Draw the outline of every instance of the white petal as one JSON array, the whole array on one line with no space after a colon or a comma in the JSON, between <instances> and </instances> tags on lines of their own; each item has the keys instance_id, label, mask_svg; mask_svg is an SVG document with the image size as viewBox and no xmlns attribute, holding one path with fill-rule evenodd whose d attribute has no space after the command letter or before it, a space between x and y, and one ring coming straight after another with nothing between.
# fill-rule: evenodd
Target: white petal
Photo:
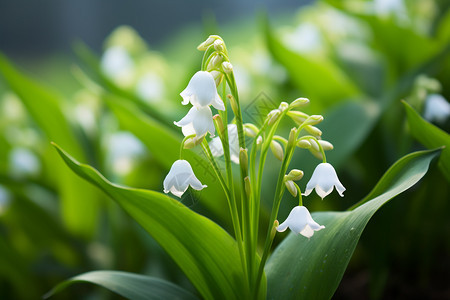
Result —
<instances>
[{"instance_id":1,"label":"white petal","mask_svg":"<svg viewBox=\"0 0 450 300\"><path fill-rule=\"evenodd\" d=\"M223 155L224 153L223 146L222 148L222 143L219 137L216 137L212 139L209 144L211 151L212 155L215 157L219 157Z\"/></svg>"},{"instance_id":2,"label":"white petal","mask_svg":"<svg viewBox=\"0 0 450 300\"><path fill-rule=\"evenodd\" d=\"M283 232L288 228L288 224L287 219L286 221L279 225L276 229L278 232Z\"/></svg>"},{"instance_id":3,"label":"white petal","mask_svg":"<svg viewBox=\"0 0 450 300\"><path fill-rule=\"evenodd\" d=\"M202 189L207 187L207 185L203 185L195 176L196 175L192 175L189 180L189 184L193 189L198 190L202 190Z\"/></svg>"},{"instance_id":4,"label":"white petal","mask_svg":"<svg viewBox=\"0 0 450 300\"><path fill-rule=\"evenodd\" d=\"M194 134L198 136L202 136L209 132L213 136L215 132L214 124L213 122L211 109L207 106L198 108L193 106L189 111L185 117L178 122L174 122L174 124L182 128L183 134L186 136Z\"/></svg>"},{"instance_id":5,"label":"white petal","mask_svg":"<svg viewBox=\"0 0 450 300\"><path fill-rule=\"evenodd\" d=\"M314 232L309 225L306 225L299 233L304 236L308 238L312 237L314 233Z\"/></svg>"},{"instance_id":6,"label":"white petal","mask_svg":"<svg viewBox=\"0 0 450 300\"><path fill-rule=\"evenodd\" d=\"M224 111L225 109L224 104L222 100L218 94L216 92L216 95L213 102L212 101L212 106L218 110L220 110Z\"/></svg>"},{"instance_id":7,"label":"white petal","mask_svg":"<svg viewBox=\"0 0 450 300\"><path fill-rule=\"evenodd\" d=\"M344 197L343 193L346 189L339 180L335 183L335 185L336 189L341 197Z\"/></svg>"}]
</instances>

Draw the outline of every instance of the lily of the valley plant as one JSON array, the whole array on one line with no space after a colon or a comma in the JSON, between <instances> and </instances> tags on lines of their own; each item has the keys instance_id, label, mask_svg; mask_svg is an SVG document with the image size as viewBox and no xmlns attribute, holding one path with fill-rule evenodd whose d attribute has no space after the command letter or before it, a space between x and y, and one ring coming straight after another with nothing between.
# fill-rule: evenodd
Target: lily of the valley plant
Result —
<instances>
[{"instance_id":1,"label":"lily of the valley plant","mask_svg":"<svg viewBox=\"0 0 450 300\"><path fill-rule=\"evenodd\" d=\"M309 115L299 110L310 102L305 98L298 98L290 103L284 102L270 112L260 126L243 121L237 86L225 43L220 36L211 36L197 48L204 52L201 70L194 74L185 90L181 92L182 105L191 105L188 114L175 124L181 128L185 137L181 145L180 159L174 162L164 182L164 192L180 197L185 193L189 186L196 190L208 188L197 179L189 162L183 159L183 149L201 147L221 185L227 200L242 264L242 270L252 298L257 298L263 275L263 271L276 231L282 232L289 228L307 243L313 236L316 231L328 229L313 220L307 208L303 205L301 188L297 183L304 175L299 166L289 170L291 160L296 149L307 149L316 157L322 160L315 170L306 186L304 196L308 196L314 188L322 199L336 189L341 197L345 190L332 165L326 162L325 150L333 149L332 144L321 139L322 132L316 127L324 118L319 115ZM282 162L280 168L267 232L262 253L258 252L258 244L261 189L264 167L269 150ZM298 205L293 208L286 220L279 225L277 218L281 200L286 188L293 197L298 197ZM287 117L291 118L297 126L292 128L287 139L276 135L281 120ZM232 171L232 162L240 167L240 180L236 183ZM222 171L217 160L223 154L226 172ZM247 144L246 136L251 138L251 143ZM235 186L241 187L239 193ZM218 113L213 116L214 108Z\"/></svg>"}]
</instances>

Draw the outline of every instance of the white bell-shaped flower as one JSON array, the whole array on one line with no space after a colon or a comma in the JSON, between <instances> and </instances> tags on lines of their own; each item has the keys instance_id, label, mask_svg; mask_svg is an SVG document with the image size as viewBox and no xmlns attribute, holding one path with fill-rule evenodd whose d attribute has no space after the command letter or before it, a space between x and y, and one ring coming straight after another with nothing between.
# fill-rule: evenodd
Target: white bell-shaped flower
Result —
<instances>
[{"instance_id":1,"label":"white bell-shaped flower","mask_svg":"<svg viewBox=\"0 0 450 300\"><path fill-rule=\"evenodd\" d=\"M300 234L308 238L313 237L314 231L318 231L325 228L326 226L320 225L313 220L308 210L305 206L295 206L291 211L289 215L285 221L275 229L280 232L284 232L288 227L296 234Z\"/></svg>"},{"instance_id":2,"label":"white bell-shaped flower","mask_svg":"<svg viewBox=\"0 0 450 300\"><path fill-rule=\"evenodd\" d=\"M180 93L183 99L182 104L185 105L190 102L193 106L198 107L203 107L211 105L215 108L219 110L225 110L224 104L222 100L218 94L214 78L209 72L205 71L198 71L194 75L189 82L188 86Z\"/></svg>"},{"instance_id":3,"label":"white bell-shaped flower","mask_svg":"<svg viewBox=\"0 0 450 300\"><path fill-rule=\"evenodd\" d=\"M430 94L427 98L425 103L424 116L425 119L432 122L434 121L440 123L444 123L450 116L450 104L442 95L438 94Z\"/></svg>"},{"instance_id":4,"label":"white bell-shaped flower","mask_svg":"<svg viewBox=\"0 0 450 300\"><path fill-rule=\"evenodd\" d=\"M196 190L201 190L207 186L202 184L196 177L189 162L185 160L176 160L173 164L163 183L165 194L170 192L176 196L180 198L187 189L189 185Z\"/></svg>"},{"instance_id":5,"label":"white bell-shaped flower","mask_svg":"<svg viewBox=\"0 0 450 300\"><path fill-rule=\"evenodd\" d=\"M214 136L215 130L211 109L207 106L203 107L199 107L193 106L186 115L178 122L174 122L174 124L182 128L183 135L187 136L195 134L197 138L202 138L208 131L212 137Z\"/></svg>"},{"instance_id":6,"label":"white bell-shaped flower","mask_svg":"<svg viewBox=\"0 0 450 300\"><path fill-rule=\"evenodd\" d=\"M232 161L237 164L239 164L239 154L240 150L238 137L237 126L236 124L228 124L227 129L228 127L228 135L230 154L231 161ZM219 137L214 137L209 144L211 151L212 155L216 157L218 157L224 155L224 151L222 145L222 143Z\"/></svg>"},{"instance_id":7,"label":"white bell-shaped flower","mask_svg":"<svg viewBox=\"0 0 450 300\"><path fill-rule=\"evenodd\" d=\"M320 163L315 169L311 178L307 184L306 189L304 195L307 196L315 189L317 194L323 199L326 196L331 193L334 186L341 197L344 197L343 193L346 189L341 183L338 178L335 170L331 164L327 163Z\"/></svg>"}]
</instances>

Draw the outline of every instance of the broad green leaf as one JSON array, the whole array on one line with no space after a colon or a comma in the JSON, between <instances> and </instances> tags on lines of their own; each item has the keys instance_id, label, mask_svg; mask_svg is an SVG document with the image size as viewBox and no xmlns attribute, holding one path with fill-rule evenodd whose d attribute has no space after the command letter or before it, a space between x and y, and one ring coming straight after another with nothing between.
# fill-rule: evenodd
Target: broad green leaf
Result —
<instances>
[{"instance_id":1,"label":"broad green leaf","mask_svg":"<svg viewBox=\"0 0 450 300\"><path fill-rule=\"evenodd\" d=\"M179 266L205 299L235 299L244 297L248 292L244 286L242 268L236 241L225 231L212 221L194 212L179 202L164 194L153 191L121 187L110 182L97 171L90 166L78 163L60 148L55 146L59 153L69 167L80 176L96 186L112 198L158 242Z\"/></svg>"},{"instance_id":2,"label":"broad green leaf","mask_svg":"<svg viewBox=\"0 0 450 300\"><path fill-rule=\"evenodd\" d=\"M18 95L37 124L42 130L50 141L55 141L71 151L77 157L83 159L85 158L84 152L76 138L73 130L64 115L62 109L63 101L61 97L51 90L42 86L33 80L23 75L0 53L0 73L13 91ZM72 174L59 162L53 159L52 165L48 166L58 183L62 202L61 206L63 218L68 228L74 232L86 236L92 236L95 231L95 227L99 203L97 198L97 194L93 188Z\"/></svg>"},{"instance_id":3,"label":"broad green leaf","mask_svg":"<svg viewBox=\"0 0 450 300\"><path fill-rule=\"evenodd\" d=\"M195 295L170 282L156 278L131 273L116 271L92 271L71 278L59 284L44 296L44 298L48 298L65 288L77 282L86 282L95 284L103 287L128 299L137 300L153 300L168 299L191 300L199 299Z\"/></svg>"},{"instance_id":4,"label":"broad green leaf","mask_svg":"<svg viewBox=\"0 0 450 300\"><path fill-rule=\"evenodd\" d=\"M180 145L183 137L164 125L160 123L138 110L133 104L120 101L111 96L105 95L104 98L110 108L118 119L122 128L129 131L139 138L144 143L148 149L163 166L169 169L175 160L179 159ZM219 183L206 161L204 156L201 156L190 150L184 150L184 156L191 164L195 173L201 181L208 185L208 189L203 190L199 195L203 205L220 218L229 221L229 215L226 200Z\"/></svg>"},{"instance_id":5,"label":"broad green leaf","mask_svg":"<svg viewBox=\"0 0 450 300\"><path fill-rule=\"evenodd\" d=\"M445 146L439 159L439 166L442 172L446 177L449 182L450 180L450 135L422 118L409 104L403 101L407 114L408 123L412 134L415 139L416 139L426 147L430 149Z\"/></svg>"},{"instance_id":6,"label":"broad green leaf","mask_svg":"<svg viewBox=\"0 0 450 300\"><path fill-rule=\"evenodd\" d=\"M371 194L376 197L362 205L352 210L343 212L318 212L312 214L314 220L327 228L315 233L313 237L309 240L300 235L290 234L276 249L266 265L266 270L268 289L268 299L330 299L337 288L364 228L374 213L383 205L397 195L411 187L421 179L427 171L431 160L439 154L440 150L416 152L403 157L389 169L379 182Z\"/></svg>"},{"instance_id":7,"label":"broad green leaf","mask_svg":"<svg viewBox=\"0 0 450 300\"><path fill-rule=\"evenodd\" d=\"M321 102L330 104L345 99L351 98L360 94L360 92L353 82L347 76L341 69L331 61L324 57L308 56L293 52L285 47L277 38L273 32L266 17L264 24L264 29L268 47L274 58L284 66L287 70L293 83L303 92L305 96L314 99L320 99Z\"/></svg>"}]
</instances>

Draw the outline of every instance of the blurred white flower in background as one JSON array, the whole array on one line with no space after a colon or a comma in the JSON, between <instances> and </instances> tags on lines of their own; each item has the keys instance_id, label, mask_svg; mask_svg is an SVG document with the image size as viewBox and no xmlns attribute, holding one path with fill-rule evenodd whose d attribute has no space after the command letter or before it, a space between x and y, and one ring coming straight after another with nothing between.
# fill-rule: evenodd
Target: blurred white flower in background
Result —
<instances>
[{"instance_id":1,"label":"blurred white flower in background","mask_svg":"<svg viewBox=\"0 0 450 300\"><path fill-rule=\"evenodd\" d=\"M293 31L283 36L284 43L287 47L293 51L303 53L313 53L318 51L322 49L323 45L322 36L319 28L315 25L311 23L302 23L296 27Z\"/></svg>"},{"instance_id":2,"label":"blurred white flower in background","mask_svg":"<svg viewBox=\"0 0 450 300\"><path fill-rule=\"evenodd\" d=\"M135 69L133 61L128 52L123 47L115 46L107 49L104 53L101 59L101 69L105 75L115 82L119 86L124 88L132 85L134 78Z\"/></svg>"},{"instance_id":3,"label":"blurred white flower in background","mask_svg":"<svg viewBox=\"0 0 450 300\"><path fill-rule=\"evenodd\" d=\"M137 95L148 103L161 101L164 95L165 91L164 87L164 83L161 77L157 74L153 72L148 72L139 79L137 83L136 90Z\"/></svg>"},{"instance_id":4,"label":"blurred white flower in background","mask_svg":"<svg viewBox=\"0 0 450 300\"><path fill-rule=\"evenodd\" d=\"M0 183L0 215L2 215L6 210L10 203L11 199L11 195L8 189L2 185Z\"/></svg>"},{"instance_id":5,"label":"blurred white flower in background","mask_svg":"<svg viewBox=\"0 0 450 300\"><path fill-rule=\"evenodd\" d=\"M432 122L443 123L450 117L450 104L442 95L438 94L431 94L427 96L425 101L424 116L425 119Z\"/></svg>"},{"instance_id":6,"label":"blurred white flower in background","mask_svg":"<svg viewBox=\"0 0 450 300\"><path fill-rule=\"evenodd\" d=\"M128 132L116 132L111 134L106 138L106 142L104 146L107 151L106 159L107 161L107 165L112 165L112 169L115 174L122 176L129 174L132 170L141 157L145 154L146 150L144 146L141 141L132 134Z\"/></svg>"},{"instance_id":7,"label":"blurred white flower in background","mask_svg":"<svg viewBox=\"0 0 450 300\"><path fill-rule=\"evenodd\" d=\"M398 20L403 21L407 21L408 19L407 11L404 3L403 0L374 0L373 3L374 12L379 16L384 17L395 16Z\"/></svg>"},{"instance_id":8,"label":"blurred white flower in background","mask_svg":"<svg viewBox=\"0 0 450 300\"><path fill-rule=\"evenodd\" d=\"M31 176L37 176L41 170L41 166L40 162L38 158L30 149L22 147L14 147L9 154L9 165L11 177L20 178Z\"/></svg>"}]
</instances>

